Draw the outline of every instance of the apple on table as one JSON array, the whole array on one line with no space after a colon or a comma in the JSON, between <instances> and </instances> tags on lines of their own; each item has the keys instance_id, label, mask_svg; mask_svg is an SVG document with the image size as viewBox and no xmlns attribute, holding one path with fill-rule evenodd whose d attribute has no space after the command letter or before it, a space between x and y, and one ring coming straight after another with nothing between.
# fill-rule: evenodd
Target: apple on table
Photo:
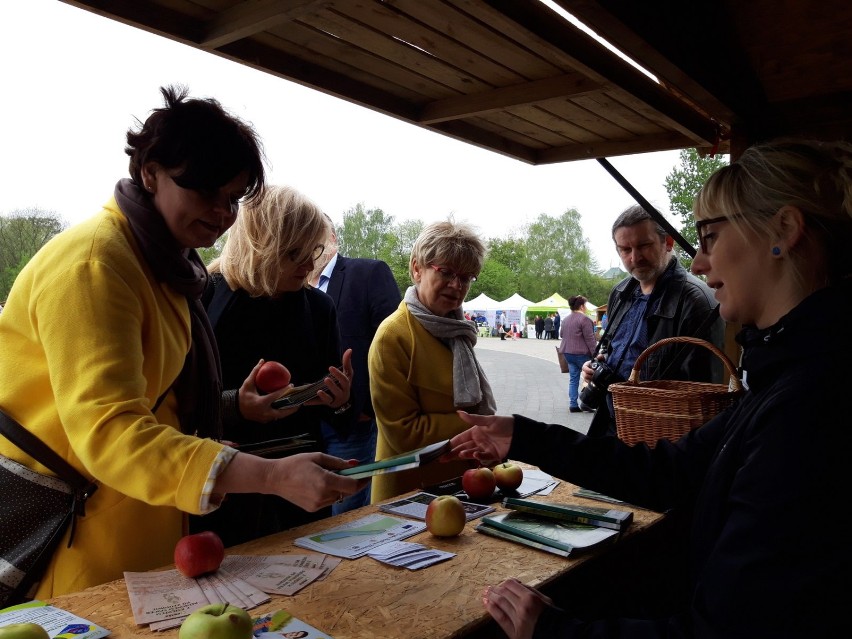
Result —
<instances>
[{"instance_id":1,"label":"apple on table","mask_svg":"<svg viewBox=\"0 0 852 639\"><path fill-rule=\"evenodd\" d=\"M193 578L203 574L216 571L224 560L224 546L222 540L214 531L204 531L199 533L184 536L177 542L174 552L174 562L178 571L185 576Z\"/></svg>"},{"instance_id":2,"label":"apple on table","mask_svg":"<svg viewBox=\"0 0 852 639\"><path fill-rule=\"evenodd\" d=\"M514 491L523 483L523 470L519 465L511 462L504 462L494 467L493 472L497 487L502 491Z\"/></svg>"},{"instance_id":3,"label":"apple on table","mask_svg":"<svg viewBox=\"0 0 852 639\"><path fill-rule=\"evenodd\" d=\"M0 638L5 639L50 639L46 630L41 626L37 624L28 622L16 623L10 624L0 627Z\"/></svg>"},{"instance_id":4,"label":"apple on table","mask_svg":"<svg viewBox=\"0 0 852 639\"><path fill-rule=\"evenodd\" d=\"M466 470L462 476L462 487L469 499L476 501L489 500L493 497L496 486L496 480L493 472L488 467L480 467Z\"/></svg>"},{"instance_id":5,"label":"apple on table","mask_svg":"<svg viewBox=\"0 0 852 639\"><path fill-rule=\"evenodd\" d=\"M452 495L441 495L432 500L427 507L425 518L427 529L431 534L441 537L451 537L460 534L466 525L466 513L460 500Z\"/></svg>"},{"instance_id":6,"label":"apple on table","mask_svg":"<svg viewBox=\"0 0 852 639\"><path fill-rule=\"evenodd\" d=\"M178 634L179 639L251 639L253 635L253 621L251 617L245 610L227 603L218 603L204 606L195 610L183 621Z\"/></svg>"}]
</instances>

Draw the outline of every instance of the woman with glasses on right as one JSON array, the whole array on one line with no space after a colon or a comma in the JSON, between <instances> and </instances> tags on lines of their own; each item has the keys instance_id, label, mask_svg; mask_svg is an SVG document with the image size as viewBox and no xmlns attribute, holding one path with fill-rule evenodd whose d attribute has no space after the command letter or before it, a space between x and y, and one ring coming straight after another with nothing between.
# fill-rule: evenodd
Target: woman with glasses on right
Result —
<instances>
[{"instance_id":1,"label":"woman with glasses on right","mask_svg":"<svg viewBox=\"0 0 852 639\"><path fill-rule=\"evenodd\" d=\"M398 309L380 325L371 345L368 361L371 391L378 427L376 458L383 459L453 437L467 427L456 412L460 407L471 413L494 414L495 405L490 386L473 350L478 333L475 323L464 319L462 304L485 259L486 247L470 226L445 220L425 227L416 240L410 257L409 272L414 286L408 288ZM390 497L459 476L472 465L468 462L452 462L375 476L372 481L372 502L376 503Z\"/></svg>"},{"instance_id":2,"label":"woman with glasses on right","mask_svg":"<svg viewBox=\"0 0 852 639\"><path fill-rule=\"evenodd\" d=\"M852 596L852 572L849 452L852 448L848 395L852 386L852 333L848 328L852 310L852 260L852 143L783 140L751 147L734 163L717 171L699 192L694 207L700 250L691 266L714 289L723 319L745 325L737 338L742 348L742 380L746 391L739 403L673 443L661 439L653 450L644 444L629 447L612 436L593 440L559 426L542 424L522 417L464 417L474 427L453 439L457 455L485 462L509 457L534 464L568 481L653 510L677 509L693 513L689 542L689 582L683 603L667 617L642 619L579 620L584 610L558 610L539 592L513 579L487 589L482 598L488 611L512 639L535 637L658 637L770 638L837 637L849 632L847 606Z\"/></svg>"},{"instance_id":3,"label":"woman with glasses on right","mask_svg":"<svg viewBox=\"0 0 852 639\"><path fill-rule=\"evenodd\" d=\"M220 255L209 267L213 286L205 293L205 305L218 342L222 368L223 386L223 438L242 447L296 435L315 444L301 447L298 452L322 452L320 420L334 424L336 415L347 409L352 373L350 350L341 356L337 314L329 296L310 286L307 281L330 230L326 216L314 202L290 186L267 186L257 199L242 206ZM228 547L331 515L330 507L311 514L279 496L258 495L232 495L215 514L192 519L192 530L215 530ZM271 405L283 392L260 393L255 382L262 361L278 361L288 369L295 387L325 379L327 390L301 407L278 409Z\"/></svg>"}]
</instances>

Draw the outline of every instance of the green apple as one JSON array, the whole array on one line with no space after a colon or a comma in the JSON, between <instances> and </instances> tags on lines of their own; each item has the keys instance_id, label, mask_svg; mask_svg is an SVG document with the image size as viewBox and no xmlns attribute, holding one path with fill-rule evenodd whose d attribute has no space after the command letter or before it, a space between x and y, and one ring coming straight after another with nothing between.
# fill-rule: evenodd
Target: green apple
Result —
<instances>
[{"instance_id":1,"label":"green apple","mask_svg":"<svg viewBox=\"0 0 852 639\"><path fill-rule=\"evenodd\" d=\"M514 490L518 488L523 481L523 471L521 467L516 464L510 462L506 462L498 465L492 470L495 478L497 487L503 490Z\"/></svg>"},{"instance_id":2,"label":"green apple","mask_svg":"<svg viewBox=\"0 0 852 639\"><path fill-rule=\"evenodd\" d=\"M450 495L441 495L432 500L428 505L425 518L427 529L431 534L441 537L449 537L459 535L466 525L466 515L463 505L457 497Z\"/></svg>"},{"instance_id":3,"label":"green apple","mask_svg":"<svg viewBox=\"0 0 852 639\"><path fill-rule=\"evenodd\" d=\"M0 638L5 639L50 639L46 630L40 625L33 623L15 623L0 627Z\"/></svg>"},{"instance_id":4,"label":"green apple","mask_svg":"<svg viewBox=\"0 0 852 639\"><path fill-rule=\"evenodd\" d=\"M190 614L183 622L179 630L179 639L252 639L253 621L249 614L241 608L227 604L219 604L210 604L199 608Z\"/></svg>"}]
</instances>

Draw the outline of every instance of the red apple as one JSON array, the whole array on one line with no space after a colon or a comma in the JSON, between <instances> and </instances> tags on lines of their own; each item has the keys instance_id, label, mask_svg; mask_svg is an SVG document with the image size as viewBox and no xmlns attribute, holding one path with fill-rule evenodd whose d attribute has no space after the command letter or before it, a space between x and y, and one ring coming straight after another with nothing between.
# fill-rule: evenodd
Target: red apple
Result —
<instances>
[{"instance_id":1,"label":"red apple","mask_svg":"<svg viewBox=\"0 0 852 639\"><path fill-rule=\"evenodd\" d=\"M515 490L520 486L523 480L523 469L518 465L510 462L506 462L498 465L492 470L495 478L497 487L503 490Z\"/></svg>"},{"instance_id":2,"label":"red apple","mask_svg":"<svg viewBox=\"0 0 852 639\"><path fill-rule=\"evenodd\" d=\"M449 537L459 535L466 525L466 514L461 502L457 497L450 495L441 495L432 500L428 505L425 518L427 529L431 534L441 537Z\"/></svg>"},{"instance_id":3,"label":"red apple","mask_svg":"<svg viewBox=\"0 0 852 639\"><path fill-rule=\"evenodd\" d=\"M489 468L483 467L474 469L470 469L464 472L462 476L462 487L470 499L477 500L482 500L490 498L493 494L496 486L496 481L493 473Z\"/></svg>"},{"instance_id":4,"label":"red apple","mask_svg":"<svg viewBox=\"0 0 852 639\"><path fill-rule=\"evenodd\" d=\"M259 369L255 379L255 383L258 389L264 393L271 393L282 389L289 385L291 379L291 375L288 369L277 361L267 361Z\"/></svg>"},{"instance_id":5,"label":"red apple","mask_svg":"<svg viewBox=\"0 0 852 639\"><path fill-rule=\"evenodd\" d=\"M180 539L175 546L174 557L175 566L179 572L185 576L193 578L206 573L217 571L224 557L224 544L218 535L211 531L204 531L199 533L185 536Z\"/></svg>"}]
</instances>

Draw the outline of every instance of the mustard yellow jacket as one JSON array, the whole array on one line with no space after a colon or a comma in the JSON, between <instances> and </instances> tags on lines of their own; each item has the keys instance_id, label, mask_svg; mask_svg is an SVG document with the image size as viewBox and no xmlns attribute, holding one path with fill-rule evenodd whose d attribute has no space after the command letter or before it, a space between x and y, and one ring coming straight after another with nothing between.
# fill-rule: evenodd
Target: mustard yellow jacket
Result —
<instances>
[{"instance_id":1,"label":"mustard yellow jacket","mask_svg":"<svg viewBox=\"0 0 852 639\"><path fill-rule=\"evenodd\" d=\"M468 427L457 415L453 400L453 377L452 354L449 348L429 333L411 314L403 300L395 312L385 319L378 329L370 348L368 360L371 392L378 426L376 459L381 459L413 450L454 436ZM434 462L421 468L375 476L372 481L372 503L461 475L471 464L464 462Z\"/></svg>"},{"instance_id":2,"label":"mustard yellow jacket","mask_svg":"<svg viewBox=\"0 0 852 639\"><path fill-rule=\"evenodd\" d=\"M155 281L140 255L123 214L112 199L97 216L62 233L49 242L21 272L0 315L0 407L99 486L78 523L71 549L62 541L35 596L50 597L122 577L122 571L142 571L171 563L174 545L182 532L182 512L200 513L202 490L222 445L180 434L172 392L154 415L150 410L179 374L190 344L189 310L185 298ZM0 453L43 472L48 472L1 437Z\"/></svg>"}]
</instances>

